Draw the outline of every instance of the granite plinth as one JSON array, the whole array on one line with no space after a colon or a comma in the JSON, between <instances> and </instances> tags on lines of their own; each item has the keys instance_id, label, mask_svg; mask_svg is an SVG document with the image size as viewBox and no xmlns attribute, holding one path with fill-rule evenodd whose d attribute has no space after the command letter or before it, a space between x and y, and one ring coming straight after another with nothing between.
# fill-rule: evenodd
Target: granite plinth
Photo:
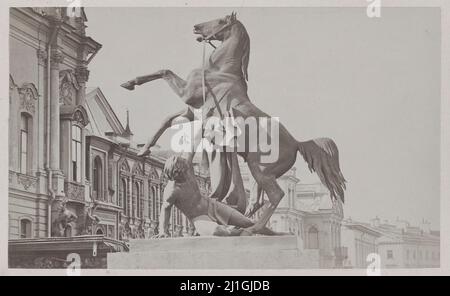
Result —
<instances>
[{"instance_id":1,"label":"granite plinth","mask_svg":"<svg viewBox=\"0 0 450 296\"><path fill-rule=\"evenodd\" d=\"M130 241L129 252L109 253L107 259L108 269L288 269L319 268L319 250L306 250L301 247L302 243L296 236L258 236L246 237L193 237L179 238L135 240Z\"/></svg>"}]
</instances>

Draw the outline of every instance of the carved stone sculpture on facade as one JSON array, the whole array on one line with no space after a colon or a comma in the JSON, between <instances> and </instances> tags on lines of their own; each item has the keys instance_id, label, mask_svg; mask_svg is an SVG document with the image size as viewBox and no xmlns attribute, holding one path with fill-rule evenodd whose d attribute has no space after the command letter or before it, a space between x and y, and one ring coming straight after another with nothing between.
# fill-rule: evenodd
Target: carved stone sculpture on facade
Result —
<instances>
[{"instance_id":1,"label":"carved stone sculpture on facade","mask_svg":"<svg viewBox=\"0 0 450 296\"><path fill-rule=\"evenodd\" d=\"M52 236L59 237L64 237L67 229L71 223L77 221L78 218L76 214L71 211L67 209L66 204L67 201L55 201L53 202L56 208L56 217L53 221L52 226Z\"/></svg>"},{"instance_id":2,"label":"carved stone sculpture on facade","mask_svg":"<svg viewBox=\"0 0 450 296\"><path fill-rule=\"evenodd\" d=\"M84 213L84 221L80 226L81 229L81 233L85 235L89 235L93 234L93 230L95 229L95 226L99 224L101 220L98 216L94 214L97 206L93 203L90 205L85 206Z\"/></svg>"}]
</instances>

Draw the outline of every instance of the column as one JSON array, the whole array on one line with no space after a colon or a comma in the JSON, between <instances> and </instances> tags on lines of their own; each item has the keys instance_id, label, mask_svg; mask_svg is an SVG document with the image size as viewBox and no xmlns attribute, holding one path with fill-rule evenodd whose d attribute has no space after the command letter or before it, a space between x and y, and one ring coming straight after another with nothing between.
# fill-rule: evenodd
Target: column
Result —
<instances>
[{"instance_id":1,"label":"column","mask_svg":"<svg viewBox=\"0 0 450 296\"><path fill-rule=\"evenodd\" d=\"M51 52L50 83L50 152L50 168L53 172L53 188L57 197L62 197L65 195L64 190L64 176L61 170L60 155L61 151L60 146L60 107L59 102L60 92L59 73L60 65L64 59L64 57L61 51L57 49L53 49Z\"/></svg>"},{"instance_id":2,"label":"column","mask_svg":"<svg viewBox=\"0 0 450 296\"><path fill-rule=\"evenodd\" d=\"M10 85L9 112L10 110L9 117L9 169L15 171L19 171L19 133L20 125L19 105L20 99L17 85Z\"/></svg>"},{"instance_id":3,"label":"column","mask_svg":"<svg viewBox=\"0 0 450 296\"><path fill-rule=\"evenodd\" d=\"M60 171L60 117L59 94L60 90L59 79L59 67L62 62L64 58L62 54L59 50L53 50L51 54L51 65L50 78L51 82L50 95L50 123L51 121L50 130L50 166L52 170L56 171Z\"/></svg>"},{"instance_id":4,"label":"column","mask_svg":"<svg viewBox=\"0 0 450 296\"><path fill-rule=\"evenodd\" d=\"M37 50L38 68L38 73L39 77L38 82L38 86L39 91L37 119L36 121L37 131L36 138L37 136L37 171L41 174L44 170L44 158L46 153L44 144L45 138L46 121L45 120L45 102L47 99L48 94L46 85L47 79L46 75L47 59L47 51L40 49Z\"/></svg>"},{"instance_id":5,"label":"column","mask_svg":"<svg viewBox=\"0 0 450 296\"><path fill-rule=\"evenodd\" d=\"M143 184L142 182L143 196L143 216L142 218L146 220L146 221L150 219L149 215L150 191L149 184L149 180L144 180ZM145 163L144 165L144 173L145 171Z\"/></svg>"},{"instance_id":6,"label":"column","mask_svg":"<svg viewBox=\"0 0 450 296\"><path fill-rule=\"evenodd\" d=\"M76 102L77 105L84 105L85 101L86 89L86 82L88 81L89 77L89 71L86 66L80 66L76 68L75 73L76 78L78 83L80 86L80 88L77 93Z\"/></svg>"}]
</instances>

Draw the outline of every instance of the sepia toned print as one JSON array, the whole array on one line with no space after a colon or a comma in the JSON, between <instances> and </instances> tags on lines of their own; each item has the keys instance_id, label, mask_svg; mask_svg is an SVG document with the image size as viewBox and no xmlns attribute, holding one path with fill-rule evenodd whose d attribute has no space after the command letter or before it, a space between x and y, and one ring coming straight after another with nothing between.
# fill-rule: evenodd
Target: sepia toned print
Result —
<instances>
[{"instance_id":1,"label":"sepia toned print","mask_svg":"<svg viewBox=\"0 0 450 296\"><path fill-rule=\"evenodd\" d=\"M361 8L255 7L226 8L98 7L11 7L9 35L9 99L8 268L21 269L189 270L226 269L361 269L376 273L380 270L441 268L440 229L440 10L436 8L383 8L381 15Z\"/></svg>"}]
</instances>

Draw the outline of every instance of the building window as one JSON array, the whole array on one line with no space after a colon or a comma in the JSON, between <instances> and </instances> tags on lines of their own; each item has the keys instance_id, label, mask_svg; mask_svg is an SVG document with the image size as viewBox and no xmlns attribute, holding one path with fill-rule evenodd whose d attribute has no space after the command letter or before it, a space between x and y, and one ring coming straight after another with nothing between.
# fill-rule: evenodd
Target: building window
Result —
<instances>
[{"instance_id":1,"label":"building window","mask_svg":"<svg viewBox=\"0 0 450 296\"><path fill-rule=\"evenodd\" d=\"M139 204L140 188L140 187L138 182L134 182L133 186L132 203L132 215L134 215L138 216L140 212Z\"/></svg>"},{"instance_id":2,"label":"building window","mask_svg":"<svg viewBox=\"0 0 450 296\"><path fill-rule=\"evenodd\" d=\"M121 182L120 195L121 195L119 199L119 206L123 207L123 210L125 215L129 215L128 208L127 193L128 195L127 181L126 179L122 179ZM123 204L120 204L121 203Z\"/></svg>"},{"instance_id":3,"label":"building window","mask_svg":"<svg viewBox=\"0 0 450 296\"><path fill-rule=\"evenodd\" d=\"M73 124L72 129L72 148L71 146L72 152L71 150L72 155L71 159L72 163L72 181L79 182L81 182L81 155L82 151L81 140L81 128Z\"/></svg>"},{"instance_id":4,"label":"building window","mask_svg":"<svg viewBox=\"0 0 450 296\"><path fill-rule=\"evenodd\" d=\"M406 252L406 259L409 260L410 256L410 252L408 249Z\"/></svg>"},{"instance_id":5,"label":"building window","mask_svg":"<svg viewBox=\"0 0 450 296\"><path fill-rule=\"evenodd\" d=\"M21 117L20 139L20 172L25 175L28 171L29 155L29 131L30 133L29 124L29 116L25 114L22 114Z\"/></svg>"},{"instance_id":6,"label":"building window","mask_svg":"<svg viewBox=\"0 0 450 296\"><path fill-rule=\"evenodd\" d=\"M140 210L139 213L139 217L142 218L144 217L144 206L145 202L143 192L143 190L141 190L139 200L140 201L139 206ZM143 186L141 183L141 187Z\"/></svg>"},{"instance_id":7,"label":"building window","mask_svg":"<svg viewBox=\"0 0 450 296\"><path fill-rule=\"evenodd\" d=\"M387 250L387 259L393 259L393 250Z\"/></svg>"},{"instance_id":8,"label":"building window","mask_svg":"<svg viewBox=\"0 0 450 296\"><path fill-rule=\"evenodd\" d=\"M21 219L20 222L20 238L31 238L31 221L28 219Z\"/></svg>"},{"instance_id":9,"label":"building window","mask_svg":"<svg viewBox=\"0 0 450 296\"><path fill-rule=\"evenodd\" d=\"M159 204L157 205L158 215L158 220L161 212L161 209L163 204L164 190L164 189L163 185L160 185L159 189L159 193L158 193L159 195L158 200Z\"/></svg>"},{"instance_id":10,"label":"building window","mask_svg":"<svg viewBox=\"0 0 450 296\"><path fill-rule=\"evenodd\" d=\"M153 213L154 199L153 201L154 195L154 191L153 187L150 187L148 200L148 216L151 221L153 218ZM150 186L150 184L148 185Z\"/></svg>"},{"instance_id":11,"label":"building window","mask_svg":"<svg viewBox=\"0 0 450 296\"><path fill-rule=\"evenodd\" d=\"M157 201L157 189L154 185L151 189L152 199L152 204L151 208L152 214L151 216L153 220L157 220L158 218L158 210L157 208L159 203Z\"/></svg>"},{"instance_id":12,"label":"building window","mask_svg":"<svg viewBox=\"0 0 450 296\"><path fill-rule=\"evenodd\" d=\"M117 202L119 202L116 204L120 207L124 206L123 205L124 191L123 180L120 180L119 187L119 197Z\"/></svg>"},{"instance_id":13,"label":"building window","mask_svg":"<svg viewBox=\"0 0 450 296\"><path fill-rule=\"evenodd\" d=\"M319 241L318 232L317 228L313 227L311 227L308 232L308 248L311 249L318 249L319 247Z\"/></svg>"},{"instance_id":14,"label":"building window","mask_svg":"<svg viewBox=\"0 0 450 296\"><path fill-rule=\"evenodd\" d=\"M102 162L99 156L98 156L94 158L93 175L93 192L94 198L99 200L103 200L103 192L102 187L103 189L103 184L102 179L103 181L103 175Z\"/></svg>"}]
</instances>

